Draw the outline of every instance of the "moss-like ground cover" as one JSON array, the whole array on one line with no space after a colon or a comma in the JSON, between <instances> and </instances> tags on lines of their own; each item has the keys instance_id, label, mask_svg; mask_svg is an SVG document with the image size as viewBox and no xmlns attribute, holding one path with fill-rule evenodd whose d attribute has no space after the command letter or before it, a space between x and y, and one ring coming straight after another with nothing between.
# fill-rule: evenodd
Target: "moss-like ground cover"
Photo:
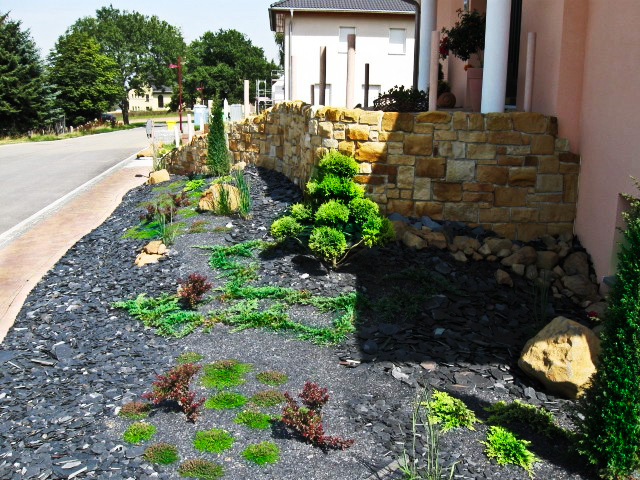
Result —
<instances>
[{"instance_id":1,"label":"moss-like ground cover","mask_svg":"<svg viewBox=\"0 0 640 480\"><path fill-rule=\"evenodd\" d=\"M206 431L197 432L194 441L194 447L198 450L213 453L219 453L230 448L235 440L233 438L229 433L224 430L216 428Z\"/></svg>"},{"instance_id":2,"label":"moss-like ground cover","mask_svg":"<svg viewBox=\"0 0 640 480\"><path fill-rule=\"evenodd\" d=\"M229 360L222 360L203 366L204 375L201 381L205 387L223 389L244 384L246 382L245 375L253 369L252 365L241 363L236 360L233 359Z\"/></svg>"},{"instance_id":3,"label":"moss-like ground cover","mask_svg":"<svg viewBox=\"0 0 640 480\"><path fill-rule=\"evenodd\" d=\"M228 409L232 409L244 406L248 401L246 397L240 394L229 392L221 392L208 398L205 404L206 408L219 410Z\"/></svg>"},{"instance_id":4,"label":"moss-like ground cover","mask_svg":"<svg viewBox=\"0 0 640 480\"><path fill-rule=\"evenodd\" d=\"M261 443L249 446L242 452L242 456L247 460L258 465L262 465L276 463L279 459L279 448L273 442L261 442Z\"/></svg>"},{"instance_id":5,"label":"moss-like ground cover","mask_svg":"<svg viewBox=\"0 0 640 480\"><path fill-rule=\"evenodd\" d=\"M123 438L126 442L134 444L139 444L150 439L156 432L156 427L152 425L142 422L136 422L129 426L129 428L123 433Z\"/></svg>"}]
</instances>

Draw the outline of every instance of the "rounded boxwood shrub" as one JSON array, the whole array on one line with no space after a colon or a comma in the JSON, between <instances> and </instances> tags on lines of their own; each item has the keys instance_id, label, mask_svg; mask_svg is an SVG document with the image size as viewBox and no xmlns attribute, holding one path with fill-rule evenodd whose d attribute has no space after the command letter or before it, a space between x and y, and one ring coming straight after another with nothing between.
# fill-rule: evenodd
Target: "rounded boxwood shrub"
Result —
<instances>
[{"instance_id":1,"label":"rounded boxwood shrub","mask_svg":"<svg viewBox=\"0 0 640 480\"><path fill-rule=\"evenodd\" d=\"M304 204L298 203L291 206L290 216L296 220L300 222L307 222L312 220L313 214L312 210Z\"/></svg>"},{"instance_id":2,"label":"rounded boxwood shrub","mask_svg":"<svg viewBox=\"0 0 640 480\"><path fill-rule=\"evenodd\" d=\"M363 225L368 219L379 217L379 206L369 199L363 198L356 198L349 203L350 219L359 225Z\"/></svg>"},{"instance_id":3,"label":"rounded boxwood shrub","mask_svg":"<svg viewBox=\"0 0 640 480\"><path fill-rule=\"evenodd\" d=\"M347 248L345 235L340 231L331 227L318 227L313 230L309 239L309 247L314 254L332 263L335 268L338 258L343 255Z\"/></svg>"},{"instance_id":4,"label":"rounded boxwood shrub","mask_svg":"<svg viewBox=\"0 0 640 480\"><path fill-rule=\"evenodd\" d=\"M319 207L315 215L316 224L330 226L340 226L347 223L350 212L348 207L334 200L330 200Z\"/></svg>"},{"instance_id":5,"label":"rounded boxwood shrub","mask_svg":"<svg viewBox=\"0 0 640 480\"><path fill-rule=\"evenodd\" d=\"M289 216L285 216L277 220L272 224L271 229L271 233L273 237L279 240L282 240L287 238L296 237L300 234L304 227L295 219Z\"/></svg>"},{"instance_id":6,"label":"rounded boxwood shrub","mask_svg":"<svg viewBox=\"0 0 640 480\"><path fill-rule=\"evenodd\" d=\"M359 171L359 166L355 159L342 154L335 150L332 150L323 157L319 162L318 167L327 173L333 174L339 177L350 178L356 175Z\"/></svg>"}]
</instances>

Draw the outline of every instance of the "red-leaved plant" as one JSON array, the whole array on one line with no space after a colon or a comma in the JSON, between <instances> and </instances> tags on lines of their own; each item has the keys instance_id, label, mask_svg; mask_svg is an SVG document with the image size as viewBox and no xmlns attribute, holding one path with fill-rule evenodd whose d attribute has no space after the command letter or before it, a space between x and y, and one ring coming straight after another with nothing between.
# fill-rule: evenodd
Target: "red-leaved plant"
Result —
<instances>
[{"instance_id":1,"label":"red-leaved plant","mask_svg":"<svg viewBox=\"0 0 640 480\"><path fill-rule=\"evenodd\" d=\"M196 393L189 390L189 385L191 380L198 372L201 368L201 366L188 363L173 368L165 375L157 375L157 381L153 382L153 390L149 393L143 394L141 398L150 399L156 405L166 401L176 402L180 408L186 415L188 420L195 422L201 408L205 401L205 397L196 401Z\"/></svg>"},{"instance_id":2,"label":"red-leaved plant","mask_svg":"<svg viewBox=\"0 0 640 480\"><path fill-rule=\"evenodd\" d=\"M284 393L287 403L283 409L282 421L285 425L300 435L310 443L321 448L345 449L351 446L355 441L333 436L328 436L324 434L323 423L321 409L329 400L328 389L311 382L306 382L302 392L298 397L301 399L304 406L300 406L291 396L288 392Z\"/></svg>"},{"instance_id":3,"label":"red-leaved plant","mask_svg":"<svg viewBox=\"0 0 640 480\"><path fill-rule=\"evenodd\" d=\"M205 276L193 273L184 281L180 283L178 290L178 296L187 308L193 309L203 298L205 293L211 289L212 285Z\"/></svg>"}]
</instances>

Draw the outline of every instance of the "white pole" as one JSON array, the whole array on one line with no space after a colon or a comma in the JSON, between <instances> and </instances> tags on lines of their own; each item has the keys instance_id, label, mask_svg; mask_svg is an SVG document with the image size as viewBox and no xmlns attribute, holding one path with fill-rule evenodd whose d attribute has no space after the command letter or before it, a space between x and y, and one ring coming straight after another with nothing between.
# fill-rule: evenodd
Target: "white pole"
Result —
<instances>
[{"instance_id":1,"label":"white pole","mask_svg":"<svg viewBox=\"0 0 640 480\"><path fill-rule=\"evenodd\" d=\"M188 139L188 143L190 144L192 140L192 131L191 114L187 114L187 119Z\"/></svg>"},{"instance_id":2,"label":"white pole","mask_svg":"<svg viewBox=\"0 0 640 480\"><path fill-rule=\"evenodd\" d=\"M433 111L437 110L438 86L438 78L439 48L440 36L438 31L434 30L431 34L431 48L430 71L429 103L429 110Z\"/></svg>"},{"instance_id":3,"label":"white pole","mask_svg":"<svg viewBox=\"0 0 640 480\"><path fill-rule=\"evenodd\" d=\"M511 0L487 0L486 24L482 100L481 113L504 112L506 91L508 56L510 22Z\"/></svg>"},{"instance_id":4,"label":"white pole","mask_svg":"<svg viewBox=\"0 0 640 480\"><path fill-rule=\"evenodd\" d=\"M354 97L355 83L354 79L355 75L355 58L356 38L356 34L350 34L347 39L348 47L346 77L346 109L353 109L355 105Z\"/></svg>"},{"instance_id":5,"label":"white pole","mask_svg":"<svg viewBox=\"0 0 640 480\"><path fill-rule=\"evenodd\" d=\"M420 29L419 52L418 83L418 89L426 91L428 87L430 78L430 66L432 46L431 44L432 40L431 32L437 29L436 23L437 15L437 0L422 0L420 8Z\"/></svg>"},{"instance_id":6,"label":"white pole","mask_svg":"<svg viewBox=\"0 0 640 480\"><path fill-rule=\"evenodd\" d=\"M205 125L204 116L205 116L204 111L202 115L200 118L200 122L199 127L200 125L200 131L202 135L204 132L204 123Z\"/></svg>"},{"instance_id":7,"label":"white pole","mask_svg":"<svg viewBox=\"0 0 640 480\"><path fill-rule=\"evenodd\" d=\"M244 118L248 118L250 115L250 96L249 98L250 87L249 80L244 80Z\"/></svg>"},{"instance_id":8,"label":"white pole","mask_svg":"<svg viewBox=\"0 0 640 480\"><path fill-rule=\"evenodd\" d=\"M180 137L180 133L178 125L175 125L174 128L175 137L175 141L176 147L179 147L181 138Z\"/></svg>"},{"instance_id":9,"label":"white pole","mask_svg":"<svg viewBox=\"0 0 640 480\"><path fill-rule=\"evenodd\" d=\"M285 27L284 44L285 55L284 68L284 100L286 101L290 100L290 68L290 33L289 29ZM286 19L285 22L291 22L293 19Z\"/></svg>"},{"instance_id":10,"label":"white pole","mask_svg":"<svg viewBox=\"0 0 640 480\"><path fill-rule=\"evenodd\" d=\"M529 32L527 38L527 46L526 69L525 79L524 100L523 108L525 112L530 112L532 108L533 82L534 78L535 55L536 47L536 32Z\"/></svg>"}]
</instances>

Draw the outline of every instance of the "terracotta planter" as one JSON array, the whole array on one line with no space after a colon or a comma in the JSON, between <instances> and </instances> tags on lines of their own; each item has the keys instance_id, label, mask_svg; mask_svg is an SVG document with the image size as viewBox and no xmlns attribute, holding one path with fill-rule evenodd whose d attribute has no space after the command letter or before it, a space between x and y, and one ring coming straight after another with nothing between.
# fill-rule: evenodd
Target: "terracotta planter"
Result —
<instances>
[{"instance_id":1,"label":"terracotta planter","mask_svg":"<svg viewBox=\"0 0 640 480\"><path fill-rule=\"evenodd\" d=\"M467 88L466 93L469 105L470 105L473 112L481 112L482 90L482 86L483 68L469 68L467 71Z\"/></svg>"}]
</instances>

